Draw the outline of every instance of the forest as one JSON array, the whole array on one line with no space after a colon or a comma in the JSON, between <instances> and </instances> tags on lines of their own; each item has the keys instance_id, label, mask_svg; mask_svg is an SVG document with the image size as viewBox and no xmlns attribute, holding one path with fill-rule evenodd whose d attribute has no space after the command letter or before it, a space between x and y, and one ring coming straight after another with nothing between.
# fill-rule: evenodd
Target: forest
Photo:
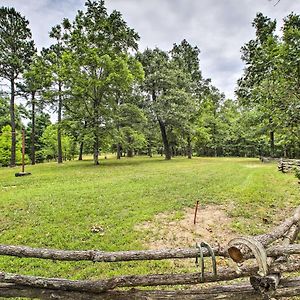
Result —
<instances>
[{"instance_id":1,"label":"forest","mask_svg":"<svg viewBox=\"0 0 300 300\"><path fill-rule=\"evenodd\" d=\"M279 36L276 21L258 12L252 24L256 37L241 47L241 58L244 63L244 71L236 86L236 99L226 99L223 93L214 86L209 78L204 78L201 71L200 49L186 40L179 42L174 41L173 47L166 52L158 48L138 51L139 34L134 29L129 27L118 10L108 14L104 1L87 1L84 10L78 12L74 20L65 19L49 31L53 44L37 52L28 20L13 8L0 7L0 77L2 84L0 100L0 166L14 166L21 162L21 129L26 128L26 162L33 164L54 160L61 164L64 160L77 159L81 161L84 154L93 154L93 164L99 164L99 156L114 153L118 159L140 155L163 155L167 161L176 156L207 156L222 157L226 156L253 157L261 156L295 158L300 156L300 16L292 13L285 17Z\"/></svg>"}]
</instances>

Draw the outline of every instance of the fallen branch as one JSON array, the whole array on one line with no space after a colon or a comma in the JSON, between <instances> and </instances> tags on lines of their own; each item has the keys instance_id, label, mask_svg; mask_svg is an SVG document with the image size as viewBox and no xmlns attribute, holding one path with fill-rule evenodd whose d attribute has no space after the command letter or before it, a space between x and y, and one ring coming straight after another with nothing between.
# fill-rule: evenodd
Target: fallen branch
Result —
<instances>
[{"instance_id":1,"label":"fallen branch","mask_svg":"<svg viewBox=\"0 0 300 300\"><path fill-rule=\"evenodd\" d=\"M146 290L138 290L134 289L127 291L108 291L100 294L90 293L85 293L61 291L54 290L40 289L11 284L7 285L0 285L0 296L5 297L17 297L38 298L46 300L55 299L65 300L69 299L83 300L87 299L92 300L130 300L135 299L146 300L150 299L155 300L173 299L174 300L196 300L226 299L235 300L245 299L252 300L262 300L262 295L253 290L250 284L243 284L218 287L214 287L202 289L184 290L173 291L163 290L150 291ZM293 278L291 279L282 279L276 291L272 292L270 295L277 298L286 297L291 297L299 295L300 291L300 278Z\"/></svg>"},{"instance_id":2,"label":"fallen branch","mask_svg":"<svg viewBox=\"0 0 300 300\"><path fill-rule=\"evenodd\" d=\"M211 273L206 272L203 282L200 278L200 273L184 274L169 274L147 275L129 275L94 281L84 280L76 280L76 281L64 279L39 277L11 274L0 272L0 283L10 283L38 288L57 289L61 290L98 293L117 288L124 287L150 286L167 285L182 285L197 284L207 282L226 281L249 276L256 274L258 270L257 266L243 266L238 271L228 268L219 268L217 276ZM295 272L300 270L300 259L283 263L275 263L270 269L270 271L282 273L285 272Z\"/></svg>"}]
</instances>

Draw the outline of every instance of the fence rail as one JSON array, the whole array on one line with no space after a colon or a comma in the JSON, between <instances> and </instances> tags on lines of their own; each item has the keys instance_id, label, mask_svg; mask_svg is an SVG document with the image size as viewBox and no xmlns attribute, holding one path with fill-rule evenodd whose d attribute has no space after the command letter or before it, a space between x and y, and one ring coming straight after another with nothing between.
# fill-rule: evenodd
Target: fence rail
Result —
<instances>
[{"instance_id":1,"label":"fence rail","mask_svg":"<svg viewBox=\"0 0 300 300\"><path fill-rule=\"evenodd\" d=\"M293 169L298 168L300 171L300 160L294 159L280 159L278 163L278 170L284 173L288 173L293 171Z\"/></svg>"},{"instance_id":2,"label":"fence rail","mask_svg":"<svg viewBox=\"0 0 300 300\"><path fill-rule=\"evenodd\" d=\"M126 261L198 258L202 272L181 274L126 275L107 279L95 280L70 280L59 278L48 278L15 274L0 272L0 296L7 297L23 297L49 299L54 295L63 299L185 299L241 299L243 294L243 299L264 299L266 294L279 298L291 296L300 295L300 278L282 279L280 274L300 271L300 258L293 257L294 254L300 254L300 245L293 243L299 234L300 205L291 217L287 219L268 233L252 237L243 237L234 239L225 247L200 247L206 243L197 244L196 248L134 251L108 252L93 250L72 251L35 248L22 246L0 245L0 255L6 255L19 257L71 261L87 260L95 262L113 262ZM192 285L212 282L229 281L250 276L250 284L218 286L194 290L157 290L153 291L145 290L117 290L121 288L130 288L156 286ZM254 263L241 266L237 268L218 268L217 273L203 272L204 257L219 256L232 259L236 262L241 263L251 258L255 258ZM292 256L289 260L285 260L288 256Z\"/></svg>"}]
</instances>

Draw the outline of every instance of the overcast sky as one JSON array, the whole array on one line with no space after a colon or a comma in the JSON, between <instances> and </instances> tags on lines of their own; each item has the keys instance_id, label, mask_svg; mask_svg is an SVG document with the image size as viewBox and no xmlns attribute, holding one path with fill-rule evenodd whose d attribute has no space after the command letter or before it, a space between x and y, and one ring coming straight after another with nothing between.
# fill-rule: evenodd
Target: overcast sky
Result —
<instances>
[{"instance_id":1,"label":"overcast sky","mask_svg":"<svg viewBox=\"0 0 300 300\"><path fill-rule=\"evenodd\" d=\"M211 78L214 85L228 97L233 97L237 79L242 75L243 64L240 58L240 49L242 45L254 37L254 31L251 24L257 12L261 12L271 18L277 18L279 30L281 26L283 18L292 12L300 14L300 0L282 0L276 5L277 0L141 0L105 0L109 12L115 9L120 11L128 25L136 30L140 36L140 49L159 47L164 50L171 50L173 43L179 43L185 38L193 45L197 45L201 51L200 59L202 72L205 78ZM0 5L7 6L12 6L23 14L29 20L35 42L38 48L47 47L52 43L47 34L53 26L61 22L64 17L73 19L78 9L84 9L84 0L0 0Z\"/></svg>"}]
</instances>

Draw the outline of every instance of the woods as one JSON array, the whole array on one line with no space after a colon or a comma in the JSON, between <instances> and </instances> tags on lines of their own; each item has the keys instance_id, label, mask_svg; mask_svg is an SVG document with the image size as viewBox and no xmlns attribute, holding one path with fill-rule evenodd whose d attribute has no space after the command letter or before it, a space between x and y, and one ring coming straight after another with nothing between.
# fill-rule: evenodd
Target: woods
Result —
<instances>
[{"instance_id":1,"label":"woods","mask_svg":"<svg viewBox=\"0 0 300 300\"><path fill-rule=\"evenodd\" d=\"M158 48L138 50L139 35L134 29L129 27L119 12L108 13L104 1L87 1L84 10L78 12L73 20L63 19L61 23L52 27L49 34L54 44L37 52L32 39L28 20L13 9L2 7L0 18L1 29L0 34L0 78L9 84L8 88L2 90L0 101L1 117L1 140L5 140L10 128L11 150L1 150L0 162L3 166L19 164L18 147L21 126L26 126L27 136L26 152L31 164L51 160L61 163L66 159L82 158L82 154L93 154L94 165L99 164L99 154L109 152L116 153L118 160L123 156L164 154L166 161L177 155L188 156L245 156L249 157L262 156L296 158L300 156L299 94L300 70L299 60L300 16L293 13L286 17L280 35L276 33L276 22L259 12L252 23L256 37L241 47L242 59L245 63L244 76L238 80L236 92L237 99L227 99L211 82L210 78L204 78L200 66L200 49L185 39L178 43L174 41L173 48L166 52ZM50 124L49 113L56 118L55 124ZM17 96L18 104L14 103Z\"/></svg>"}]
</instances>

